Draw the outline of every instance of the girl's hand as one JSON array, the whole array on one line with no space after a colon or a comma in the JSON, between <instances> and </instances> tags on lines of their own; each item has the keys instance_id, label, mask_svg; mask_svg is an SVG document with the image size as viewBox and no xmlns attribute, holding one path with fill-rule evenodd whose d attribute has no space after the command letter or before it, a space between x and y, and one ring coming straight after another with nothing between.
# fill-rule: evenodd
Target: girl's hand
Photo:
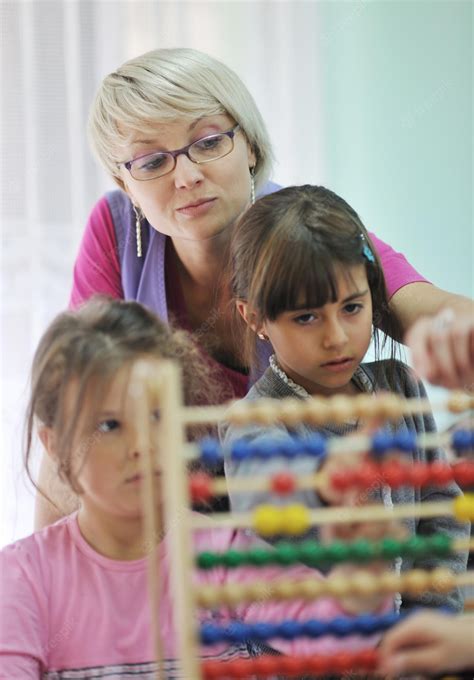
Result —
<instances>
[{"instance_id":1,"label":"girl's hand","mask_svg":"<svg viewBox=\"0 0 474 680\"><path fill-rule=\"evenodd\" d=\"M412 616L385 634L379 650L381 662L378 670L381 674L396 677L403 673L438 673L442 671L457 671L474 668L474 617L470 615L449 616L433 612L423 612Z\"/></svg>"},{"instance_id":2,"label":"girl's hand","mask_svg":"<svg viewBox=\"0 0 474 680\"><path fill-rule=\"evenodd\" d=\"M464 307L456 312L450 308L445 308L435 316L422 318L411 327L405 338L405 342L411 351L414 370L423 378L434 384L453 389L474 390L474 305Z\"/></svg>"}]
</instances>

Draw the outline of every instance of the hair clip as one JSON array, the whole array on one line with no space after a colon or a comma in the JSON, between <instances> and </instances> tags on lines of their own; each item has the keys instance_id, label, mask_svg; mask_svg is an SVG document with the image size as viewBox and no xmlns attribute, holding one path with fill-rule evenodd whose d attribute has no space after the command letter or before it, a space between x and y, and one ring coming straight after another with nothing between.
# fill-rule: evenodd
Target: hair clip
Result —
<instances>
[{"instance_id":1,"label":"hair clip","mask_svg":"<svg viewBox=\"0 0 474 680\"><path fill-rule=\"evenodd\" d=\"M363 243L362 253L365 258L371 263L375 263L375 258L373 253L368 244L364 234L362 233L361 232L360 237Z\"/></svg>"}]
</instances>

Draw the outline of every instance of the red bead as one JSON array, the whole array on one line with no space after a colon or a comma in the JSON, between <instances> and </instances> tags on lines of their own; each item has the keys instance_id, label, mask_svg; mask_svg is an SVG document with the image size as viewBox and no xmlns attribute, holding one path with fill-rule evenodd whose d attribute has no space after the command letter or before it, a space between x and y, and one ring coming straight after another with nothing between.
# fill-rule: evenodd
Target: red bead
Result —
<instances>
[{"instance_id":1,"label":"red bead","mask_svg":"<svg viewBox=\"0 0 474 680\"><path fill-rule=\"evenodd\" d=\"M266 655L262 655L253 659L253 674L264 677L273 674L275 671L275 658L279 658Z\"/></svg>"},{"instance_id":2,"label":"red bead","mask_svg":"<svg viewBox=\"0 0 474 680\"><path fill-rule=\"evenodd\" d=\"M430 474L429 467L425 463L417 462L409 467L409 480L410 484L416 487L420 487L424 486L428 482L430 478Z\"/></svg>"},{"instance_id":3,"label":"red bead","mask_svg":"<svg viewBox=\"0 0 474 680\"><path fill-rule=\"evenodd\" d=\"M368 489L383 482L380 470L380 466L372 462L366 462L358 467L354 474L356 484L361 487Z\"/></svg>"},{"instance_id":4,"label":"red bead","mask_svg":"<svg viewBox=\"0 0 474 680\"><path fill-rule=\"evenodd\" d=\"M462 487L469 487L474 485L474 463L470 461L466 460L458 463L452 468L454 477L457 483Z\"/></svg>"},{"instance_id":5,"label":"red bead","mask_svg":"<svg viewBox=\"0 0 474 680\"><path fill-rule=\"evenodd\" d=\"M203 675L206 680L215 680L222 677L222 662L215 661L209 660L211 661L203 661L201 667Z\"/></svg>"},{"instance_id":6,"label":"red bead","mask_svg":"<svg viewBox=\"0 0 474 680\"><path fill-rule=\"evenodd\" d=\"M331 657L331 672L335 671L339 673L343 673L347 671L357 670L355 663L354 654L342 651L335 654Z\"/></svg>"},{"instance_id":7,"label":"red bead","mask_svg":"<svg viewBox=\"0 0 474 680\"><path fill-rule=\"evenodd\" d=\"M212 481L209 475L203 472L197 472L192 474L189 480L189 493L193 502L202 503L209 502L212 498L212 492L211 487Z\"/></svg>"},{"instance_id":8,"label":"red bead","mask_svg":"<svg viewBox=\"0 0 474 680\"><path fill-rule=\"evenodd\" d=\"M331 475L330 480L330 484L333 489L342 492L348 490L351 486L352 482L351 475L349 475L347 471L342 471L340 472L335 472Z\"/></svg>"},{"instance_id":9,"label":"red bead","mask_svg":"<svg viewBox=\"0 0 474 680\"><path fill-rule=\"evenodd\" d=\"M274 493L281 495L286 495L294 492L295 488L295 480L294 476L290 473L286 472L281 472L274 474L271 480L271 488Z\"/></svg>"},{"instance_id":10,"label":"red bead","mask_svg":"<svg viewBox=\"0 0 474 680\"><path fill-rule=\"evenodd\" d=\"M221 675L221 677L225 677L227 675L232 678L249 678L253 673L253 665L249 659L234 659L234 660L226 662L226 669L225 674Z\"/></svg>"},{"instance_id":11,"label":"red bead","mask_svg":"<svg viewBox=\"0 0 474 680\"><path fill-rule=\"evenodd\" d=\"M280 659L279 672L285 675L294 676L300 676L306 671L307 667L307 661L304 657L290 656L282 656Z\"/></svg>"},{"instance_id":12,"label":"red bead","mask_svg":"<svg viewBox=\"0 0 474 680\"><path fill-rule=\"evenodd\" d=\"M356 660L356 664L358 668L366 670L373 670L377 667L379 662L377 650L373 649L366 649L360 651L355 654Z\"/></svg>"},{"instance_id":13,"label":"red bead","mask_svg":"<svg viewBox=\"0 0 474 680\"><path fill-rule=\"evenodd\" d=\"M313 657L308 657L307 662L308 660L307 672L312 673L316 675L320 675L330 673L331 667L327 657L323 656L311 656Z\"/></svg>"},{"instance_id":14,"label":"red bead","mask_svg":"<svg viewBox=\"0 0 474 680\"><path fill-rule=\"evenodd\" d=\"M433 462L430 467L430 480L433 484L438 485L442 485L447 484L453 480L453 474L450 466L440 462Z\"/></svg>"},{"instance_id":15,"label":"red bead","mask_svg":"<svg viewBox=\"0 0 474 680\"><path fill-rule=\"evenodd\" d=\"M408 475L407 472L407 467L403 465L397 460L391 460L383 463L381 467L382 475L385 481L390 487L395 489L401 486L407 482Z\"/></svg>"}]
</instances>

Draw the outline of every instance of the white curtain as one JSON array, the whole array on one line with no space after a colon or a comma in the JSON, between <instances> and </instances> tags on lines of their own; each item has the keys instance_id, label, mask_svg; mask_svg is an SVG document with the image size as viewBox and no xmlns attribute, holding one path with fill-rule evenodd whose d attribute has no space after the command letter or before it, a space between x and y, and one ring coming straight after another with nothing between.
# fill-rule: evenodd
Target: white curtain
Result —
<instances>
[{"instance_id":1,"label":"white curtain","mask_svg":"<svg viewBox=\"0 0 474 680\"><path fill-rule=\"evenodd\" d=\"M355 0L349 2L273 1L163 2L159 0L0 0L1 103L0 108L1 160L0 164L2 371L2 453L0 460L0 546L32 531L33 492L23 476L21 460L21 429L32 351L49 320L68 303L74 257L88 212L102 192L112 185L89 154L85 133L88 108L101 78L128 58L155 47L191 46L206 51L236 69L255 97L275 143L277 162L274 178L281 183L325 183L348 199L380 236L405 252L424 274L445 287L472 295L471 169L472 9L471 2L395 2ZM449 241L441 237L447 234L445 213L449 211ZM426 228L434 235L427 253ZM440 264L455 261L451 272ZM445 186L445 197L437 187Z\"/></svg>"}]
</instances>

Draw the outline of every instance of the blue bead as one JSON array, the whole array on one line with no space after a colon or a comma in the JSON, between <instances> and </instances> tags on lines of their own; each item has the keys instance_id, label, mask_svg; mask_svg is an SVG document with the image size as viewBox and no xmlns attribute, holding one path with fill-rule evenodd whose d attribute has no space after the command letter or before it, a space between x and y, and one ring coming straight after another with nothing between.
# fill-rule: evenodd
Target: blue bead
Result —
<instances>
[{"instance_id":1,"label":"blue bead","mask_svg":"<svg viewBox=\"0 0 474 680\"><path fill-rule=\"evenodd\" d=\"M473 447L474 443L474 431L462 430L457 430L452 433L451 443L453 448L457 451L462 452L468 450Z\"/></svg>"},{"instance_id":2,"label":"blue bead","mask_svg":"<svg viewBox=\"0 0 474 680\"><path fill-rule=\"evenodd\" d=\"M392 448L393 443L393 439L390 433L385 431L379 431L373 435L371 445L371 451L376 455L382 455Z\"/></svg>"},{"instance_id":3,"label":"blue bead","mask_svg":"<svg viewBox=\"0 0 474 680\"><path fill-rule=\"evenodd\" d=\"M282 447L282 453L284 457L291 460L295 458L302 453L303 449L301 438L292 437L292 438L285 441L281 443Z\"/></svg>"},{"instance_id":4,"label":"blue bead","mask_svg":"<svg viewBox=\"0 0 474 680\"><path fill-rule=\"evenodd\" d=\"M248 440L240 439L235 441L232 445L231 452L231 456L232 460L240 462L248 458L251 454L251 450Z\"/></svg>"},{"instance_id":5,"label":"blue bead","mask_svg":"<svg viewBox=\"0 0 474 680\"><path fill-rule=\"evenodd\" d=\"M251 446L251 456L258 458L262 460L268 460L276 455L275 448L275 442L267 438L259 441L253 442Z\"/></svg>"},{"instance_id":6,"label":"blue bead","mask_svg":"<svg viewBox=\"0 0 474 680\"><path fill-rule=\"evenodd\" d=\"M276 636L289 640L293 640L300 635L303 627L299 622L291 620L286 620L276 626Z\"/></svg>"},{"instance_id":7,"label":"blue bead","mask_svg":"<svg viewBox=\"0 0 474 680\"><path fill-rule=\"evenodd\" d=\"M312 638L317 638L323 635L327 634L327 626L325 622L314 619L310 619L303 623L302 628L302 635Z\"/></svg>"},{"instance_id":8,"label":"blue bead","mask_svg":"<svg viewBox=\"0 0 474 680\"><path fill-rule=\"evenodd\" d=\"M249 627L245 624L238 622L234 622L225 628L225 634L227 642L237 642L235 643L243 642L250 637L249 633L250 633Z\"/></svg>"},{"instance_id":9,"label":"blue bead","mask_svg":"<svg viewBox=\"0 0 474 680\"><path fill-rule=\"evenodd\" d=\"M200 449L202 462L210 466L215 465L220 462L221 458L220 451L220 445L216 439L206 438L208 439L203 439L200 443Z\"/></svg>"},{"instance_id":10,"label":"blue bead","mask_svg":"<svg viewBox=\"0 0 474 680\"><path fill-rule=\"evenodd\" d=\"M256 640L264 641L270 639L274 634L275 625L263 622L258 622L251 625L251 635L248 636Z\"/></svg>"},{"instance_id":11,"label":"blue bead","mask_svg":"<svg viewBox=\"0 0 474 680\"><path fill-rule=\"evenodd\" d=\"M394 447L395 448L408 453L414 451L417 447L417 441L416 433L412 431L404 431L402 430L395 433L393 441Z\"/></svg>"},{"instance_id":12,"label":"blue bead","mask_svg":"<svg viewBox=\"0 0 474 680\"><path fill-rule=\"evenodd\" d=\"M380 617L379 622L379 630L387 630L395 625L401 621L403 617L399 614L393 612Z\"/></svg>"},{"instance_id":13,"label":"blue bead","mask_svg":"<svg viewBox=\"0 0 474 680\"><path fill-rule=\"evenodd\" d=\"M310 439L305 440L304 445L305 450L307 454L316 458L321 457L325 455L327 451L327 442L326 438L318 434L314 434Z\"/></svg>"},{"instance_id":14,"label":"blue bead","mask_svg":"<svg viewBox=\"0 0 474 680\"><path fill-rule=\"evenodd\" d=\"M200 632L201 640L204 645L211 645L225 640L225 630L214 625L210 624L202 624Z\"/></svg>"},{"instance_id":15,"label":"blue bead","mask_svg":"<svg viewBox=\"0 0 474 680\"><path fill-rule=\"evenodd\" d=\"M339 637L343 637L352 634L356 631L355 621L349 618L345 617L336 617L336 618L328 622L328 633Z\"/></svg>"},{"instance_id":16,"label":"blue bead","mask_svg":"<svg viewBox=\"0 0 474 680\"><path fill-rule=\"evenodd\" d=\"M378 618L370 614L365 614L357 617L354 622L355 626L354 631L358 631L366 634L370 634L374 633L378 630L379 624Z\"/></svg>"}]
</instances>

